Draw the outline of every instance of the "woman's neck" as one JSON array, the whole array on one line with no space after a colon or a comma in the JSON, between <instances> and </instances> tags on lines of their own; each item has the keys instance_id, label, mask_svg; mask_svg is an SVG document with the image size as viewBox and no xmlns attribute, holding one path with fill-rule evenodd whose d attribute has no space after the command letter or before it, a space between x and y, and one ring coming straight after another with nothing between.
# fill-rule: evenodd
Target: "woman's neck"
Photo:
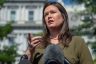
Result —
<instances>
[{"instance_id":1,"label":"woman's neck","mask_svg":"<svg viewBox=\"0 0 96 64\"><path fill-rule=\"evenodd\" d=\"M51 30L50 33L50 38L53 39L58 39L59 31L55 30Z\"/></svg>"},{"instance_id":2,"label":"woman's neck","mask_svg":"<svg viewBox=\"0 0 96 64\"><path fill-rule=\"evenodd\" d=\"M59 28L54 27L56 28L51 28L49 29L50 33L50 37L58 37L59 34L61 30L61 28L57 27Z\"/></svg>"},{"instance_id":3,"label":"woman's neck","mask_svg":"<svg viewBox=\"0 0 96 64\"><path fill-rule=\"evenodd\" d=\"M55 31L57 32L51 32L50 36L50 40L51 44L58 44L59 42L58 38L59 32Z\"/></svg>"},{"instance_id":4,"label":"woman's neck","mask_svg":"<svg viewBox=\"0 0 96 64\"><path fill-rule=\"evenodd\" d=\"M52 30L52 28L48 31L50 31L50 37L49 35L50 41L52 44L59 44L59 39L58 38L60 31L60 29L54 28Z\"/></svg>"}]
</instances>

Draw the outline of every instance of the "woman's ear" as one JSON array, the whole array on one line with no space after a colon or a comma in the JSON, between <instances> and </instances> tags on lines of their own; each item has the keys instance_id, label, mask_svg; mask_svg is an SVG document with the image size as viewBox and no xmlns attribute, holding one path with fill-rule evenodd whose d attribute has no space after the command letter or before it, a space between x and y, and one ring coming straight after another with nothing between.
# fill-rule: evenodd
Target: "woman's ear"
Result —
<instances>
[{"instance_id":1,"label":"woman's ear","mask_svg":"<svg viewBox=\"0 0 96 64\"><path fill-rule=\"evenodd\" d=\"M62 14L63 20L65 20L65 16L66 15Z\"/></svg>"}]
</instances>

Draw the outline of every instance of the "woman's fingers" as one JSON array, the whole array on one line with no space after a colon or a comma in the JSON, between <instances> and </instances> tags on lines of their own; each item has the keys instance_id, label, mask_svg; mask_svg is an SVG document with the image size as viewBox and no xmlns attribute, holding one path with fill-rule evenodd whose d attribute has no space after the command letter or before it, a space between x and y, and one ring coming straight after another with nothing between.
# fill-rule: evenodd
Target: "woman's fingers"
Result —
<instances>
[{"instance_id":1,"label":"woman's fingers","mask_svg":"<svg viewBox=\"0 0 96 64\"><path fill-rule=\"evenodd\" d=\"M31 45L34 46L39 43L40 43L40 40L35 40L31 42Z\"/></svg>"},{"instance_id":2,"label":"woman's fingers","mask_svg":"<svg viewBox=\"0 0 96 64\"><path fill-rule=\"evenodd\" d=\"M41 43L39 42L35 44L33 44L33 47L35 47L39 45Z\"/></svg>"},{"instance_id":3,"label":"woman's fingers","mask_svg":"<svg viewBox=\"0 0 96 64\"><path fill-rule=\"evenodd\" d=\"M41 39L41 36L37 36L30 39L32 40L30 41L39 40Z\"/></svg>"},{"instance_id":4,"label":"woman's fingers","mask_svg":"<svg viewBox=\"0 0 96 64\"><path fill-rule=\"evenodd\" d=\"M31 38L33 37L31 33L28 33L28 37L27 41L28 39L28 44L32 43L31 42Z\"/></svg>"},{"instance_id":5,"label":"woman's fingers","mask_svg":"<svg viewBox=\"0 0 96 64\"><path fill-rule=\"evenodd\" d=\"M42 42L42 38L39 36L35 36L37 37L32 37L31 39L31 43L30 41L29 45L31 48L35 47L41 43Z\"/></svg>"}]
</instances>

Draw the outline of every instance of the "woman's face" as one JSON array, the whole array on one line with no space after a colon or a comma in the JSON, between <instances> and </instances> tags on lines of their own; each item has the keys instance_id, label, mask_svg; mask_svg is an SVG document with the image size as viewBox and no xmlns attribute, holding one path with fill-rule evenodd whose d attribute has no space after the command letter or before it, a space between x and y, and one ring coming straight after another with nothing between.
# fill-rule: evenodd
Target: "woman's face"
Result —
<instances>
[{"instance_id":1,"label":"woman's face","mask_svg":"<svg viewBox=\"0 0 96 64\"><path fill-rule=\"evenodd\" d=\"M49 5L49 6L45 8L44 12L44 16L45 22L48 28L50 29L51 28L56 28L54 29L58 28L62 28L61 27L63 23L64 19L61 13L57 7L53 5Z\"/></svg>"}]
</instances>

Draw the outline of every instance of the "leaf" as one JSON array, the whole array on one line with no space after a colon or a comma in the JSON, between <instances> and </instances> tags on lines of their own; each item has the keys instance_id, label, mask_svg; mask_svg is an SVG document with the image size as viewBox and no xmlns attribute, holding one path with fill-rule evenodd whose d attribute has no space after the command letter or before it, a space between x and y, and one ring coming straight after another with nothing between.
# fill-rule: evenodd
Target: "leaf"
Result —
<instances>
[{"instance_id":1,"label":"leaf","mask_svg":"<svg viewBox=\"0 0 96 64\"><path fill-rule=\"evenodd\" d=\"M12 32L13 29L10 22L8 23L4 26L0 26L0 40L3 40L4 37L7 37L8 34Z\"/></svg>"}]
</instances>

